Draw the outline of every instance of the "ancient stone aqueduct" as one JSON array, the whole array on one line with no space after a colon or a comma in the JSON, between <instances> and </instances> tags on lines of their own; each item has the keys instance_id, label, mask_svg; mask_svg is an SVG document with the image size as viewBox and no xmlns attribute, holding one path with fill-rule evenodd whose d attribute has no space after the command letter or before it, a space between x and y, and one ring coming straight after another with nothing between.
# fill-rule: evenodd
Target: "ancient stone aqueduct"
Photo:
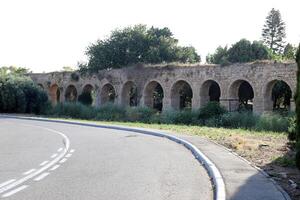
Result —
<instances>
[{"instance_id":1,"label":"ancient stone aqueduct","mask_svg":"<svg viewBox=\"0 0 300 200\"><path fill-rule=\"evenodd\" d=\"M58 72L35 74L30 74L31 78L45 90L48 92L49 98L54 105L58 102L73 101L77 101L79 95L84 91L89 92L94 91L95 97L94 106L100 106L110 101L111 103L127 106L134 106L138 105L152 107L157 107L162 110L173 109L178 109L189 106L193 109L197 109L209 101L215 100L218 101L230 111L236 110L240 101L239 95L241 87L251 96L251 102L254 112L261 113L274 109L271 95L273 86L277 80L282 80L289 86L293 94L296 88L296 72L297 68L295 63L289 63L259 62L256 63L236 64L228 66L210 65L178 66L165 66L131 67L119 69L107 70L103 70L96 74L90 75L84 75L68 72ZM157 91L160 91L161 97L161 106L156 106ZM180 101L183 98L189 99L191 105L186 105ZM294 102L291 97L290 106L291 110L295 109ZM133 87L135 90L135 100L132 99Z\"/></svg>"}]
</instances>

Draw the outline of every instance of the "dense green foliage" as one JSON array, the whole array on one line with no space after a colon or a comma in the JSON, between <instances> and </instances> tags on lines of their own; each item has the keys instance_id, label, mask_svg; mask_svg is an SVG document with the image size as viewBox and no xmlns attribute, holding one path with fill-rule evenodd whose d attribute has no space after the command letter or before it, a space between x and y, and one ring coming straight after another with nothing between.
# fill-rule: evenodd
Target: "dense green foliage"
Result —
<instances>
[{"instance_id":1,"label":"dense green foliage","mask_svg":"<svg viewBox=\"0 0 300 200\"><path fill-rule=\"evenodd\" d=\"M38 114L44 111L48 106L48 96L39 86L35 85L31 79L23 75L26 71L26 69L20 68L1 68L0 71L0 112L7 113L33 113Z\"/></svg>"},{"instance_id":2,"label":"dense green foliage","mask_svg":"<svg viewBox=\"0 0 300 200\"><path fill-rule=\"evenodd\" d=\"M297 48L292 45L293 44L288 43L285 47L283 53L283 57L287 59L288 60L294 60L296 55Z\"/></svg>"},{"instance_id":3,"label":"dense green foliage","mask_svg":"<svg viewBox=\"0 0 300 200\"><path fill-rule=\"evenodd\" d=\"M195 47L182 47L178 45L178 40L174 38L172 32L167 28L156 28L154 27L148 28L144 25L134 25L136 26L126 28L119 30L119 29L112 31L111 35L106 39L97 41L96 43L89 46L86 53L89 59L87 66L82 63L79 67L81 71L89 71L96 72L99 70L113 68L118 68L125 67L132 64L143 63L149 63L154 64L158 63L171 62L194 63L200 61L200 57L196 52Z\"/></svg>"},{"instance_id":4,"label":"dense green foliage","mask_svg":"<svg viewBox=\"0 0 300 200\"><path fill-rule=\"evenodd\" d=\"M270 59L271 57L270 52L266 46L265 46L261 43L257 41L251 42L245 39L241 39L241 40L234 44L228 49L227 46L223 48L222 47L218 47L215 52L216 53L207 56L207 62L210 63L219 64L224 65L232 63L240 63L249 62L257 60L261 60Z\"/></svg>"},{"instance_id":5,"label":"dense green foliage","mask_svg":"<svg viewBox=\"0 0 300 200\"><path fill-rule=\"evenodd\" d=\"M300 169L300 43L296 54L296 61L298 66L297 77L297 85L295 98L296 110L296 142L298 143L297 147L298 146L296 158L296 164L299 169Z\"/></svg>"},{"instance_id":6,"label":"dense green foliage","mask_svg":"<svg viewBox=\"0 0 300 200\"><path fill-rule=\"evenodd\" d=\"M272 53L281 54L283 50L285 41L284 40L286 36L285 29L285 23L282 21L280 11L273 8L269 13L266 19L263 30L262 31L262 36L264 43L274 52Z\"/></svg>"},{"instance_id":7,"label":"dense green foliage","mask_svg":"<svg viewBox=\"0 0 300 200\"><path fill-rule=\"evenodd\" d=\"M178 111L170 110L159 113L147 107L129 107L125 108L117 105L109 104L104 105L99 108L94 108L89 106L85 106L81 104L69 103L56 105L48 114L53 116L62 117L67 117L83 119L94 119L104 121L119 121L151 123L162 124L176 124L197 125L214 127L237 128L241 128L251 130L263 131L286 132L288 131L290 124L290 116L274 115L267 115L259 116L249 112L228 112L221 106L217 103L209 103L197 111L185 110Z\"/></svg>"}]
</instances>

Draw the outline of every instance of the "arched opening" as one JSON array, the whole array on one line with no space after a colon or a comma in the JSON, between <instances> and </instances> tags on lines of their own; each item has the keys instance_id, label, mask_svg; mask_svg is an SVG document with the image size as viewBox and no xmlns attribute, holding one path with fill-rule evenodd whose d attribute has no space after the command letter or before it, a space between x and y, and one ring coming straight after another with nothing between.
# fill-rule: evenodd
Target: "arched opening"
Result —
<instances>
[{"instance_id":1,"label":"arched opening","mask_svg":"<svg viewBox=\"0 0 300 200\"><path fill-rule=\"evenodd\" d=\"M100 104L102 105L108 103L114 103L116 97L116 93L114 88L111 84L107 83L109 84L105 84L102 88L100 95Z\"/></svg>"},{"instance_id":2,"label":"arched opening","mask_svg":"<svg viewBox=\"0 0 300 200\"><path fill-rule=\"evenodd\" d=\"M171 104L174 109L180 109L191 108L192 106L192 102L193 94L191 86L185 81L181 80L182 81L178 81L172 86L171 93Z\"/></svg>"},{"instance_id":3,"label":"arched opening","mask_svg":"<svg viewBox=\"0 0 300 200\"><path fill-rule=\"evenodd\" d=\"M122 105L127 106L137 106L138 104L138 100L137 87L134 82L130 81L129 81L125 83L122 90Z\"/></svg>"},{"instance_id":4,"label":"arched opening","mask_svg":"<svg viewBox=\"0 0 300 200\"><path fill-rule=\"evenodd\" d=\"M68 102L76 102L77 100L77 90L75 86L73 85L69 85L66 90L65 93L65 101Z\"/></svg>"},{"instance_id":5,"label":"arched opening","mask_svg":"<svg viewBox=\"0 0 300 200\"><path fill-rule=\"evenodd\" d=\"M291 101L292 95L292 91L289 85L285 82L281 80L274 80L269 82L266 86L264 96L264 110L267 111L286 110L290 110Z\"/></svg>"},{"instance_id":6,"label":"arched opening","mask_svg":"<svg viewBox=\"0 0 300 200\"><path fill-rule=\"evenodd\" d=\"M49 94L50 100L53 106L54 105L55 105L60 102L60 92L59 88L57 84L53 84L50 88L49 90Z\"/></svg>"},{"instance_id":7,"label":"arched opening","mask_svg":"<svg viewBox=\"0 0 300 200\"><path fill-rule=\"evenodd\" d=\"M219 102L220 100L221 91L219 85L216 81L210 80L208 80L204 82L200 89L200 96L201 106L202 106L206 104L209 102L214 101Z\"/></svg>"},{"instance_id":8,"label":"arched opening","mask_svg":"<svg viewBox=\"0 0 300 200\"><path fill-rule=\"evenodd\" d=\"M148 83L144 90L144 105L159 111L162 111L163 106L163 102L164 94L162 86L157 82L155 81L150 81L152 82Z\"/></svg>"},{"instance_id":9,"label":"arched opening","mask_svg":"<svg viewBox=\"0 0 300 200\"><path fill-rule=\"evenodd\" d=\"M229 101L229 111L244 110L253 110L253 103L254 95L254 91L250 83L244 80L237 80L231 85L229 93L230 97Z\"/></svg>"},{"instance_id":10,"label":"arched opening","mask_svg":"<svg viewBox=\"0 0 300 200\"><path fill-rule=\"evenodd\" d=\"M93 105L95 101L95 94L94 87L90 84L86 84L88 85L85 85L83 89L81 94L78 97L78 101L83 104L86 105Z\"/></svg>"}]
</instances>

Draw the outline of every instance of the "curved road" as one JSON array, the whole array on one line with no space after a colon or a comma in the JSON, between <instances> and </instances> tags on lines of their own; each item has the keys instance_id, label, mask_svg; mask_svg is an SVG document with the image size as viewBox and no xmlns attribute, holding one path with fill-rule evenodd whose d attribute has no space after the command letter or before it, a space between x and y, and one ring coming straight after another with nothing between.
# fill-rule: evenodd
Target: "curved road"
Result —
<instances>
[{"instance_id":1,"label":"curved road","mask_svg":"<svg viewBox=\"0 0 300 200\"><path fill-rule=\"evenodd\" d=\"M204 200L213 199L213 193L211 183L206 171L193 156L191 152L182 146L166 139L124 131L55 123L5 118L0 118L0 199L57 200L141 200L158 200L162 199L175 200Z\"/></svg>"}]
</instances>

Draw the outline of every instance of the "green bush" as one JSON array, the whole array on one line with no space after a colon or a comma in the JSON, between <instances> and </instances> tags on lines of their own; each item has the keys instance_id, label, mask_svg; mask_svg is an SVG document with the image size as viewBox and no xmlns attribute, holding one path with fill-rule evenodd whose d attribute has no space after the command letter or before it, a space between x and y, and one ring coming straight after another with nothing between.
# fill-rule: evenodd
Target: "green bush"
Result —
<instances>
[{"instance_id":1,"label":"green bush","mask_svg":"<svg viewBox=\"0 0 300 200\"><path fill-rule=\"evenodd\" d=\"M67 103L62 103L58 104L52 108L48 114L53 115L59 117L66 117L82 119L93 119L95 118L97 114L97 110L95 108L89 107L79 103L65 102Z\"/></svg>"},{"instance_id":2,"label":"green bush","mask_svg":"<svg viewBox=\"0 0 300 200\"><path fill-rule=\"evenodd\" d=\"M177 112L177 114L175 115L173 119L175 124L188 124L186 125L194 124L198 121L197 120L198 113L193 111L192 112L189 108L189 110L184 110Z\"/></svg>"},{"instance_id":3,"label":"green bush","mask_svg":"<svg viewBox=\"0 0 300 200\"><path fill-rule=\"evenodd\" d=\"M226 113L220 117L219 123L220 126L230 128L237 128L252 129L255 127L259 119L259 116L257 116L250 112L232 112L230 113Z\"/></svg>"},{"instance_id":4,"label":"green bush","mask_svg":"<svg viewBox=\"0 0 300 200\"><path fill-rule=\"evenodd\" d=\"M226 113L227 112L226 109L217 102L209 102L201 108L200 108L198 117L200 120L201 121L205 123L205 121L213 117L218 117Z\"/></svg>"},{"instance_id":5,"label":"green bush","mask_svg":"<svg viewBox=\"0 0 300 200\"><path fill-rule=\"evenodd\" d=\"M97 120L110 121L124 121L126 116L126 111L123 107L116 105L115 105L111 103L108 103L104 105L97 109L97 113L96 118Z\"/></svg>"},{"instance_id":6,"label":"green bush","mask_svg":"<svg viewBox=\"0 0 300 200\"><path fill-rule=\"evenodd\" d=\"M10 75L0 75L0 112L15 113L30 113L41 114L45 109L48 105L48 97L46 93L41 88L34 84L34 82L29 78L24 76L18 75L14 75L8 74Z\"/></svg>"},{"instance_id":7,"label":"green bush","mask_svg":"<svg viewBox=\"0 0 300 200\"><path fill-rule=\"evenodd\" d=\"M259 131L266 131L283 132L287 132L289 127L289 118L278 115L274 114L276 115L263 115L260 117L255 129Z\"/></svg>"},{"instance_id":8,"label":"green bush","mask_svg":"<svg viewBox=\"0 0 300 200\"><path fill-rule=\"evenodd\" d=\"M139 122L150 123L153 118L152 118L156 111L148 107L128 107L126 110L126 120L128 121L135 122Z\"/></svg>"}]
</instances>

